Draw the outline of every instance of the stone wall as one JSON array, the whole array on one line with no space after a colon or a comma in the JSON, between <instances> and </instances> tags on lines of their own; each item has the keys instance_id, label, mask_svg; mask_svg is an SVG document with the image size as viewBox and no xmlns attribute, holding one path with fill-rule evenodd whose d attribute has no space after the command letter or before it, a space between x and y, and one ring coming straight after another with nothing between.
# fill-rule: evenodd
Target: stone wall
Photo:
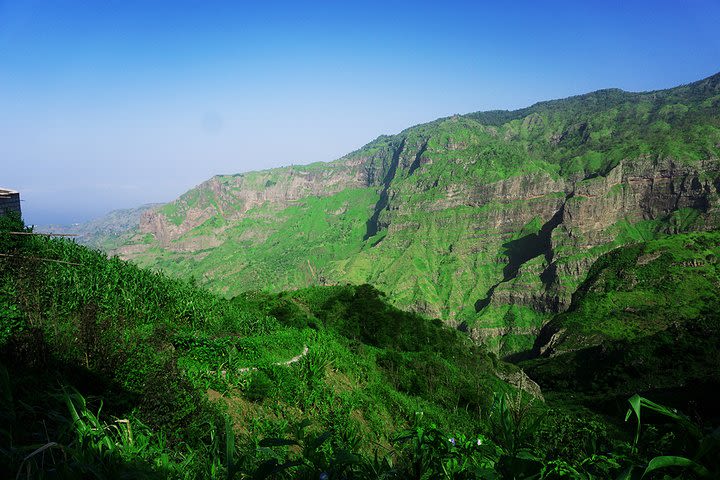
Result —
<instances>
[{"instance_id":1,"label":"stone wall","mask_svg":"<svg viewBox=\"0 0 720 480\"><path fill-rule=\"evenodd\" d=\"M21 213L20 196L18 192L12 190L0 188L0 215L11 211Z\"/></svg>"}]
</instances>

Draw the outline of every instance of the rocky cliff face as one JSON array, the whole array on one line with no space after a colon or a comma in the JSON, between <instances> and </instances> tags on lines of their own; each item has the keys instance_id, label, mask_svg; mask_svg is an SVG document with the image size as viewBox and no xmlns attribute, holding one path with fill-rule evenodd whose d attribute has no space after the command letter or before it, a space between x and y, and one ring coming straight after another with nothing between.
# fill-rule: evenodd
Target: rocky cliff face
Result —
<instances>
[{"instance_id":1,"label":"rocky cliff face","mask_svg":"<svg viewBox=\"0 0 720 480\"><path fill-rule=\"evenodd\" d=\"M276 210L284 209L304 198L314 196L330 196L341 190L365 186L367 180L358 161L346 161L312 167L293 167L228 176L217 176L203 183L166 208L147 212L140 220L140 232L151 233L163 248L179 248L175 242L188 232L202 225L211 218L218 216L229 222L234 222L246 217L247 212L260 207L269 206Z\"/></svg>"},{"instance_id":2,"label":"rocky cliff face","mask_svg":"<svg viewBox=\"0 0 720 480\"><path fill-rule=\"evenodd\" d=\"M510 334L536 335L545 315L562 311L569 305L572 293L596 258L611 248L630 241L643 239L643 232L631 232L641 236L635 238L626 231L636 225L646 230L645 235L670 234L690 229L710 229L718 227L718 180L720 176L720 163L715 156L688 165L669 158L643 156L635 159L624 159L604 174L590 178L557 178L546 172L523 174L491 183L469 183L466 176L456 175L440 187L437 176L431 182L420 179L424 173L422 167L412 173L420 177L418 182L398 181L390 184L388 199L381 214L378 229L388 231L384 243L394 236L405 237L404 232L427 230L427 223L434 223L438 232L452 247L442 254L444 261L478 265L482 261L487 269L484 278L476 280L477 289L465 289L459 297L445 296L448 301L420 305L421 310L468 327L475 338L484 339ZM453 218L463 227L460 233L440 219L453 210L458 211ZM377 278L386 290L399 297L403 292L393 289L396 279L384 281L382 274ZM393 246L392 250L403 249L424 241L422 235ZM469 303L474 304L476 316L470 323L463 313ZM455 276L452 280L453 288L474 283ZM438 285L428 285L428 290L440 297ZM402 158L418 157L418 151L398 155ZM428 202L414 200L416 196L426 197L435 189ZM538 314L536 319L523 314L523 309ZM440 212L437 219L421 212ZM394 175L407 177L413 174L401 171Z\"/></svg>"},{"instance_id":3,"label":"rocky cliff face","mask_svg":"<svg viewBox=\"0 0 720 480\"><path fill-rule=\"evenodd\" d=\"M650 224L655 230L647 233L676 233L688 229L710 229L718 227L718 194L717 181L720 176L720 163L716 157L692 165L680 164L669 158L657 159L641 158L632 161L624 160L604 176L573 184L566 197L558 224L552 235L553 260L545 273L555 281L563 277L581 278L605 245L615 246L626 241L621 237L623 226ZM555 289L561 293L560 307L567 306L570 292ZM585 250L590 255L580 255Z\"/></svg>"},{"instance_id":4,"label":"rocky cliff face","mask_svg":"<svg viewBox=\"0 0 720 480\"><path fill-rule=\"evenodd\" d=\"M247 289L294 288L312 283L369 282L386 292L396 304L446 320L507 353L528 348L550 314L564 310L595 258L619 245L689 230L706 230L718 227L718 193L720 189L720 75L697 83L665 91L637 95L612 89L554 102L546 102L518 112L492 112L451 117L383 137L334 162L212 178L165 207L143 214L139 233L152 241L116 250L127 257L185 275L194 275L211 287L231 295Z\"/></svg>"}]
</instances>

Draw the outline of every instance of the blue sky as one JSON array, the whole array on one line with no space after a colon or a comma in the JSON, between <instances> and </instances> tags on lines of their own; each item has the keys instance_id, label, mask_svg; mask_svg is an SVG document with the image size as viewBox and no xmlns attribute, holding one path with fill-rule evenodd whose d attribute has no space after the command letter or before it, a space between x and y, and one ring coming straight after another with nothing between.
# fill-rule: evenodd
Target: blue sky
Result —
<instances>
[{"instance_id":1,"label":"blue sky","mask_svg":"<svg viewBox=\"0 0 720 480\"><path fill-rule=\"evenodd\" d=\"M0 185L21 190L26 221L39 224L83 221L112 209L170 200L213 175L335 159L382 134L393 134L409 126L456 113L525 107L535 102L611 87L634 91L658 89L698 80L720 71L720 2L713 0L649 1L381 2L346 2L92 1L0 1Z\"/></svg>"}]
</instances>

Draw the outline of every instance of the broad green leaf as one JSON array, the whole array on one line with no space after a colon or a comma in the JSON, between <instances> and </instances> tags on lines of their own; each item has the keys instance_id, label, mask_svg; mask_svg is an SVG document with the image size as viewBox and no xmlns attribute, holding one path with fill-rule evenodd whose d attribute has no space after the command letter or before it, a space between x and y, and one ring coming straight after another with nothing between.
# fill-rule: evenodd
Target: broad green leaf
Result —
<instances>
[{"instance_id":1,"label":"broad green leaf","mask_svg":"<svg viewBox=\"0 0 720 480\"><path fill-rule=\"evenodd\" d=\"M640 410L641 406L641 397L635 393L628 401L631 407L627 412L625 418L626 422L634 411L637 421L636 433L634 439L634 445L636 446L639 440L640 431L641 423L641 415Z\"/></svg>"},{"instance_id":2,"label":"broad green leaf","mask_svg":"<svg viewBox=\"0 0 720 480\"><path fill-rule=\"evenodd\" d=\"M319 448L323 443L329 439L331 435L331 431L326 431L317 437L311 442L310 442L308 446L311 450L315 450Z\"/></svg>"},{"instance_id":3,"label":"broad green leaf","mask_svg":"<svg viewBox=\"0 0 720 480\"><path fill-rule=\"evenodd\" d=\"M703 466L685 457L673 456L658 456L651 460L645 470L642 477L643 478L648 474L656 470L671 467L678 467L690 469L703 478L711 478L710 472Z\"/></svg>"}]
</instances>

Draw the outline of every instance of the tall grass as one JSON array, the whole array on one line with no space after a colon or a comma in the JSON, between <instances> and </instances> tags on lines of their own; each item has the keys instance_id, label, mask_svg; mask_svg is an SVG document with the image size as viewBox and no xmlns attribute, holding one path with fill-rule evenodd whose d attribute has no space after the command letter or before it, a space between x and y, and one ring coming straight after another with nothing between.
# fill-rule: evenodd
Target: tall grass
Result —
<instances>
[{"instance_id":1,"label":"tall grass","mask_svg":"<svg viewBox=\"0 0 720 480\"><path fill-rule=\"evenodd\" d=\"M68 242L29 236L10 238L0 229L0 247L16 256L0 258L0 455L0 478L348 478L568 478L611 478L627 463L660 462L637 452L625 455L621 437L612 446L584 441L571 455L558 457L559 445L575 440L573 428L585 421L579 417L565 429L548 408L501 381L494 373L499 361L454 331L416 315L393 308L371 286L316 288L276 295L249 294L227 301L187 283L139 268ZM683 457L715 473L708 453ZM0 227L15 230L23 226L1 218ZM25 257L61 260L68 263L33 261ZM295 362L287 363L306 347L309 351Z\"/></svg>"}]
</instances>

